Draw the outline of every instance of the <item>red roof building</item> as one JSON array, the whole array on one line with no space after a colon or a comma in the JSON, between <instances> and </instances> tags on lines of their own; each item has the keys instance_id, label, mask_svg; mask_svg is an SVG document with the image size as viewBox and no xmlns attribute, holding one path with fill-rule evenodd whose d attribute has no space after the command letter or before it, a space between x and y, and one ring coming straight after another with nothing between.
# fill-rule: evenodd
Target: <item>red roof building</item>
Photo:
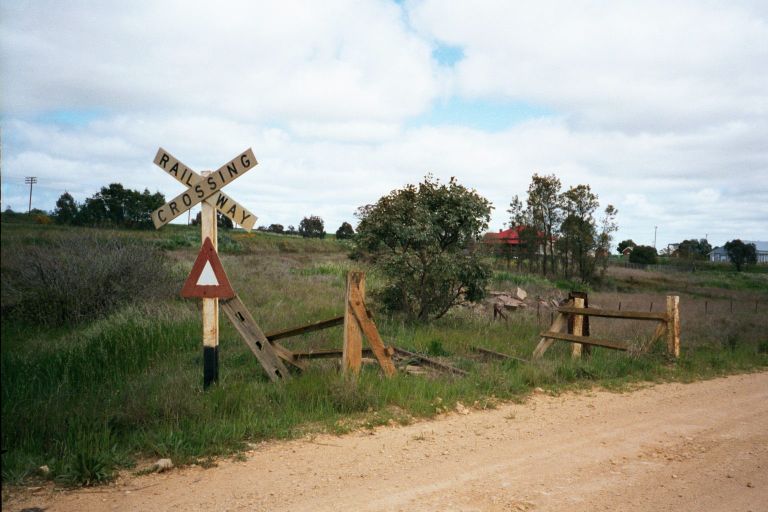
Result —
<instances>
[{"instance_id":1,"label":"red roof building","mask_svg":"<svg viewBox=\"0 0 768 512\"><path fill-rule=\"evenodd\" d=\"M526 228L525 226L518 226L503 230L499 230L499 233L489 232L484 235L483 241L487 243L502 243L513 246L517 246L522 244L521 235ZM540 239L544 239L545 237L543 233L539 232L538 235Z\"/></svg>"}]
</instances>

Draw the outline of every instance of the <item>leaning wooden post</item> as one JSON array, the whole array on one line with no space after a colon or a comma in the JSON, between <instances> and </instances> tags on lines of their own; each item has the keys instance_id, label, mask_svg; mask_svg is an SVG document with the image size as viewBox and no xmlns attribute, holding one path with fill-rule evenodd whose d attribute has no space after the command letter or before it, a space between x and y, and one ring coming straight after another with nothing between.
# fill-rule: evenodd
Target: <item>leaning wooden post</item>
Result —
<instances>
[{"instance_id":1,"label":"leaning wooden post","mask_svg":"<svg viewBox=\"0 0 768 512\"><path fill-rule=\"evenodd\" d=\"M342 361L342 372L345 373L359 374L361 368L362 352L362 335L357 321L352 311L350 303L351 300L352 286L358 289L363 300L365 296L365 274L361 272L349 271L347 277L345 300L344 329Z\"/></svg>"},{"instance_id":2,"label":"leaning wooden post","mask_svg":"<svg viewBox=\"0 0 768 512\"><path fill-rule=\"evenodd\" d=\"M219 338L219 309L218 298L202 298L202 307L203 343L204 370L203 383L204 390L212 384L218 382L219 364L218 352ZM207 202L201 202L201 242L209 237L214 247L217 251L217 220L215 207ZM212 171L202 171L202 176L206 178Z\"/></svg>"},{"instance_id":3,"label":"leaning wooden post","mask_svg":"<svg viewBox=\"0 0 768 512\"><path fill-rule=\"evenodd\" d=\"M677 359L680 355L680 326L679 303L679 296L667 296L667 339L668 353Z\"/></svg>"},{"instance_id":4,"label":"leaning wooden post","mask_svg":"<svg viewBox=\"0 0 768 512\"><path fill-rule=\"evenodd\" d=\"M579 336L583 336L583 321L584 317L581 315L574 315L573 326L573 335ZM580 343L572 343L572 358L581 358L583 345ZM584 298L573 298L573 308L584 308Z\"/></svg>"}]
</instances>

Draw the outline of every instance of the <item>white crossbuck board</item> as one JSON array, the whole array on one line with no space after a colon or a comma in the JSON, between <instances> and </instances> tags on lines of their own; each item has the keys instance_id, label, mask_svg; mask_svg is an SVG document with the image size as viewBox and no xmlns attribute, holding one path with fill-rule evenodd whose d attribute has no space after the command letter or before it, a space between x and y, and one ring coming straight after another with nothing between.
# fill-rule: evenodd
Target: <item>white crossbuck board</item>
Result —
<instances>
[{"instance_id":1,"label":"white crossbuck board","mask_svg":"<svg viewBox=\"0 0 768 512\"><path fill-rule=\"evenodd\" d=\"M214 194L203 201L213 206L224 215L228 217L235 223L243 227L246 231L250 231L256 223L257 217L241 205L221 191ZM153 162L182 184L191 189L203 179L201 175L191 169L161 147L158 151Z\"/></svg>"},{"instance_id":2,"label":"white crossbuck board","mask_svg":"<svg viewBox=\"0 0 768 512\"><path fill-rule=\"evenodd\" d=\"M155 158L155 163L169 174L188 187L186 191L181 194L154 211L151 215L154 226L158 229L176 218L183 213L202 201L206 201L245 229L251 230L256 221L256 216L249 212L245 208L222 192L221 189L249 170L255 167L258 163L250 148L206 177L200 175L190 169L160 147Z\"/></svg>"}]
</instances>

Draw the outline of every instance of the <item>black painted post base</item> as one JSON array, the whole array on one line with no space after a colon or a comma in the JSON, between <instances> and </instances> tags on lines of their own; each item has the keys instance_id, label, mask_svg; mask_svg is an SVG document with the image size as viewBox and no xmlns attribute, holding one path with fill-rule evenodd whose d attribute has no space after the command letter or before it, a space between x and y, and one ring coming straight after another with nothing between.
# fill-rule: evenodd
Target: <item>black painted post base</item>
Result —
<instances>
[{"instance_id":1,"label":"black painted post base","mask_svg":"<svg viewBox=\"0 0 768 512\"><path fill-rule=\"evenodd\" d=\"M218 382L219 359L218 358L218 347L210 347L204 346L204 379L203 386L206 390L210 385Z\"/></svg>"}]
</instances>

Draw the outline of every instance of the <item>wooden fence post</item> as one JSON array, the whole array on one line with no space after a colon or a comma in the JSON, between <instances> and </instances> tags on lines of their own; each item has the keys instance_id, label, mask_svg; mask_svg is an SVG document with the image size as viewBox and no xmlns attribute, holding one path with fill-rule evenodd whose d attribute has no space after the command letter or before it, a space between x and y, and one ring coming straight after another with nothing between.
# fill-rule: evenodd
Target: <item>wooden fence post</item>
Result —
<instances>
[{"instance_id":1,"label":"wooden fence post","mask_svg":"<svg viewBox=\"0 0 768 512\"><path fill-rule=\"evenodd\" d=\"M667 339L668 353L677 359L680 355L680 326L679 303L679 296L667 296L667 315L668 319L667 324Z\"/></svg>"},{"instance_id":2,"label":"wooden fence post","mask_svg":"<svg viewBox=\"0 0 768 512\"><path fill-rule=\"evenodd\" d=\"M344 328L343 341L342 366L342 372L346 373L350 372L356 375L360 372L362 355L362 335L357 321L351 309L350 302L352 293L351 288L355 286L364 300L365 294L365 276L363 272L349 271L347 277L345 300Z\"/></svg>"},{"instance_id":3,"label":"wooden fence post","mask_svg":"<svg viewBox=\"0 0 768 512\"><path fill-rule=\"evenodd\" d=\"M218 382L219 366L218 348L219 342L219 309L218 298L202 298L202 313L204 360L203 388L207 388L212 384ZM201 240L210 239L214 247L217 251L217 219L215 207L206 202L201 202ZM205 171L200 174L206 177L211 171Z\"/></svg>"},{"instance_id":4,"label":"wooden fence post","mask_svg":"<svg viewBox=\"0 0 768 512\"><path fill-rule=\"evenodd\" d=\"M574 315L573 324L573 335L579 336L583 336L583 327L584 317L581 315ZM572 343L572 358L580 358L582 354L583 345L579 343ZM573 298L573 308L584 308L584 298Z\"/></svg>"}]
</instances>

